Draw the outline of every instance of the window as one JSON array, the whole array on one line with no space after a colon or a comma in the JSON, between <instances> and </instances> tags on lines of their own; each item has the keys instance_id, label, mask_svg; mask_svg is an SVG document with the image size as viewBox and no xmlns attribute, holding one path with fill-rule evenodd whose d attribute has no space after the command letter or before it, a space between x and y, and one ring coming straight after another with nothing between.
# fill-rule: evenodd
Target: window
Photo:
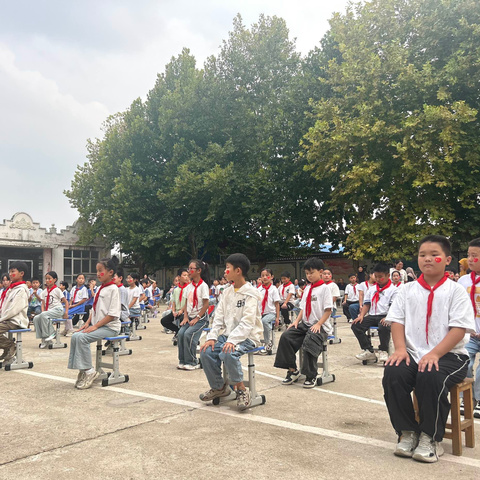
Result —
<instances>
[{"instance_id":1,"label":"window","mask_svg":"<svg viewBox=\"0 0 480 480\"><path fill-rule=\"evenodd\" d=\"M70 284L68 285L74 285L77 274L83 273L86 277L86 282L90 278L96 276L96 265L98 261L99 255L98 251L82 250L64 250L64 278L62 278Z\"/></svg>"}]
</instances>

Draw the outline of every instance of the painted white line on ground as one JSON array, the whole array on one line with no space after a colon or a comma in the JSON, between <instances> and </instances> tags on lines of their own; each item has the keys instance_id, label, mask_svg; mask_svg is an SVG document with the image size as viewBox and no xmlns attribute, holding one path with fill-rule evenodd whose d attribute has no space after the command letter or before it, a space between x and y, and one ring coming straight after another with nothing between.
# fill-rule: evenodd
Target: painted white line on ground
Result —
<instances>
[{"instance_id":1,"label":"painted white line on ground","mask_svg":"<svg viewBox=\"0 0 480 480\"><path fill-rule=\"evenodd\" d=\"M201 403L186 401L182 399L173 398L111 386L104 388L104 392L113 392L155 400L187 407L212 413L233 417L240 419L307 433L370 446L387 449L392 451L395 444L375 439L317 427L299 424L282 420L254 415L251 411L245 412L240 412L232 410L226 406L221 406L215 407ZM446 454L442 457L442 461L446 461L480 469L480 460L463 457L456 457L452 455ZM75 381L67 378L45 374L28 370L16 370L15 372L47 379L73 384Z\"/></svg>"}]
</instances>

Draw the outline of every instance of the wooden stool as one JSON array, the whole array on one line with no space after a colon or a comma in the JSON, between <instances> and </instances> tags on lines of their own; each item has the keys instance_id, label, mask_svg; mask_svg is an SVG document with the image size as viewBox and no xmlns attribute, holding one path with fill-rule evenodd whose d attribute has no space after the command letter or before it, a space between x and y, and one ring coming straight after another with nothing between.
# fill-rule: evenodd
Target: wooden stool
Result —
<instances>
[{"instance_id":1,"label":"wooden stool","mask_svg":"<svg viewBox=\"0 0 480 480\"><path fill-rule=\"evenodd\" d=\"M461 433L465 431L465 445L471 448L475 447L473 406L473 394L472 390L473 378L467 378L463 381L455 385L450 388L451 416L451 423L447 423L444 438L452 439L452 451L453 455L462 456L462 440ZM415 391L413 391L413 404L416 421L419 422L419 409ZM463 392L464 408L464 420L461 419L460 408L460 392Z\"/></svg>"}]
</instances>

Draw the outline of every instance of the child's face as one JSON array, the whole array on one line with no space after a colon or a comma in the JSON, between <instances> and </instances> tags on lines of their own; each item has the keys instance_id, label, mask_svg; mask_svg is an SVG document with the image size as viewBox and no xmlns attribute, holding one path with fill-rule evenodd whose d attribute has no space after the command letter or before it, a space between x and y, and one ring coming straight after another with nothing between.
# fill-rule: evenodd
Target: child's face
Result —
<instances>
[{"instance_id":1,"label":"child's face","mask_svg":"<svg viewBox=\"0 0 480 480\"><path fill-rule=\"evenodd\" d=\"M59 287L62 292L65 291L65 286L62 284L60 284Z\"/></svg>"},{"instance_id":2,"label":"child's face","mask_svg":"<svg viewBox=\"0 0 480 480\"><path fill-rule=\"evenodd\" d=\"M32 287L35 291L36 290L40 287L40 283L39 280L34 280L32 283Z\"/></svg>"},{"instance_id":3,"label":"child's face","mask_svg":"<svg viewBox=\"0 0 480 480\"><path fill-rule=\"evenodd\" d=\"M213 283L214 286L217 286L219 284L218 280L214 280Z\"/></svg>"},{"instance_id":4,"label":"child's face","mask_svg":"<svg viewBox=\"0 0 480 480\"><path fill-rule=\"evenodd\" d=\"M399 270L403 269L403 261L402 263L401 261L396 264L396 269Z\"/></svg>"},{"instance_id":5,"label":"child's face","mask_svg":"<svg viewBox=\"0 0 480 480\"><path fill-rule=\"evenodd\" d=\"M396 284L400 282L400 274L397 272L393 272L392 275L392 280L394 284Z\"/></svg>"},{"instance_id":6,"label":"child's face","mask_svg":"<svg viewBox=\"0 0 480 480\"><path fill-rule=\"evenodd\" d=\"M185 271L180 275L179 279L181 284L183 285L188 284L190 280L189 273Z\"/></svg>"},{"instance_id":7,"label":"child's face","mask_svg":"<svg viewBox=\"0 0 480 480\"><path fill-rule=\"evenodd\" d=\"M375 272L374 274L376 282L382 287L387 284L390 278L388 273L386 272Z\"/></svg>"},{"instance_id":8,"label":"child's face","mask_svg":"<svg viewBox=\"0 0 480 480\"><path fill-rule=\"evenodd\" d=\"M260 280L262 284L267 285L271 283L273 279L273 276L267 271L265 270L261 272L261 276Z\"/></svg>"},{"instance_id":9,"label":"child's face","mask_svg":"<svg viewBox=\"0 0 480 480\"><path fill-rule=\"evenodd\" d=\"M230 282L235 280L238 276L238 271L242 272L240 268L235 269L232 264L228 263L226 263L224 272L224 276L226 280L226 281Z\"/></svg>"},{"instance_id":10,"label":"child's face","mask_svg":"<svg viewBox=\"0 0 480 480\"><path fill-rule=\"evenodd\" d=\"M114 274L114 270L109 270L101 263L97 263L96 268L97 273L97 277L101 283L105 283L111 281L113 278ZM91 280L90 283L90 287L93 288L97 285L95 280Z\"/></svg>"},{"instance_id":11,"label":"child's face","mask_svg":"<svg viewBox=\"0 0 480 480\"><path fill-rule=\"evenodd\" d=\"M10 282L14 283L22 280L23 278L23 272L19 272L18 269L14 268L13 268L9 270L9 272Z\"/></svg>"},{"instance_id":12,"label":"child's face","mask_svg":"<svg viewBox=\"0 0 480 480\"><path fill-rule=\"evenodd\" d=\"M349 277L349 280L351 284L357 283L356 282L356 277L357 276L353 275Z\"/></svg>"},{"instance_id":13,"label":"child's face","mask_svg":"<svg viewBox=\"0 0 480 480\"><path fill-rule=\"evenodd\" d=\"M452 271L448 271L449 279L454 280L455 280L455 273Z\"/></svg>"},{"instance_id":14,"label":"child's face","mask_svg":"<svg viewBox=\"0 0 480 480\"><path fill-rule=\"evenodd\" d=\"M84 285L85 283L85 279L84 275L79 275L76 280L78 286L80 287Z\"/></svg>"},{"instance_id":15,"label":"child's face","mask_svg":"<svg viewBox=\"0 0 480 480\"><path fill-rule=\"evenodd\" d=\"M450 264L451 260L451 256L447 256L443 250L440 244L433 242L426 242L421 245L418 255L418 262L420 270L425 276L436 277L436 276L440 277L444 274L446 266Z\"/></svg>"},{"instance_id":16,"label":"child's face","mask_svg":"<svg viewBox=\"0 0 480 480\"><path fill-rule=\"evenodd\" d=\"M130 286L134 284L134 282L133 278L129 275L127 277L127 282Z\"/></svg>"},{"instance_id":17,"label":"child's face","mask_svg":"<svg viewBox=\"0 0 480 480\"><path fill-rule=\"evenodd\" d=\"M45 282L48 288L50 288L54 285L56 280L51 276L47 274L45 277Z\"/></svg>"},{"instance_id":18,"label":"child's face","mask_svg":"<svg viewBox=\"0 0 480 480\"><path fill-rule=\"evenodd\" d=\"M322 276L324 282L328 282L332 280L332 274L330 270L324 270Z\"/></svg>"},{"instance_id":19,"label":"child's face","mask_svg":"<svg viewBox=\"0 0 480 480\"><path fill-rule=\"evenodd\" d=\"M26 284L27 288L31 288L32 284L31 285L31 281L26 281Z\"/></svg>"},{"instance_id":20,"label":"child's face","mask_svg":"<svg viewBox=\"0 0 480 480\"><path fill-rule=\"evenodd\" d=\"M290 280L290 278L283 276L281 278L281 282L284 284L288 283Z\"/></svg>"},{"instance_id":21,"label":"child's face","mask_svg":"<svg viewBox=\"0 0 480 480\"><path fill-rule=\"evenodd\" d=\"M123 281L123 278L118 276L116 273L113 278L114 281L117 286L118 286L122 285Z\"/></svg>"},{"instance_id":22,"label":"child's face","mask_svg":"<svg viewBox=\"0 0 480 480\"><path fill-rule=\"evenodd\" d=\"M459 273L455 273L454 278L455 281L458 281L460 277L460 274Z\"/></svg>"},{"instance_id":23,"label":"child's face","mask_svg":"<svg viewBox=\"0 0 480 480\"><path fill-rule=\"evenodd\" d=\"M200 278L201 270L202 269L199 269L195 263L191 263L189 266L189 278L195 281L199 279Z\"/></svg>"},{"instance_id":24,"label":"child's face","mask_svg":"<svg viewBox=\"0 0 480 480\"><path fill-rule=\"evenodd\" d=\"M315 269L307 270L306 268L305 272L307 279L310 283L314 283L319 281L322 280L323 269L321 270Z\"/></svg>"},{"instance_id":25,"label":"child's face","mask_svg":"<svg viewBox=\"0 0 480 480\"><path fill-rule=\"evenodd\" d=\"M475 272L480 272L480 247L468 247L468 254L467 258L468 264L469 269Z\"/></svg>"}]
</instances>

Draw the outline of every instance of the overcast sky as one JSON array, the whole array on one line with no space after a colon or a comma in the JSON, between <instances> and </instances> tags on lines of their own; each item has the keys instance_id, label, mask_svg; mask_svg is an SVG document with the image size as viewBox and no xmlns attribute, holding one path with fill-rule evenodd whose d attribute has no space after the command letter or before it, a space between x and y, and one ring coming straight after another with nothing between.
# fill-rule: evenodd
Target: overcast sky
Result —
<instances>
[{"instance_id":1,"label":"overcast sky","mask_svg":"<svg viewBox=\"0 0 480 480\"><path fill-rule=\"evenodd\" d=\"M190 48L200 68L209 55L218 54L221 41L227 38L235 14L240 13L246 26L256 22L261 13L286 19L291 38L297 38L297 48L303 55L316 46L329 27L328 21L335 11L344 12L348 0L201 0L0 0L0 160L2 192L0 203L0 221L11 218L16 211L25 211L45 228L53 223L62 228L77 220L77 212L71 209L63 191L69 188L77 166L85 161L87 138L101 137L101 125L108 115L125 110L136 97L144 98L154 85L157 73L164 71L164 66L185 47Z\"/></svg>"}]
</instances>

